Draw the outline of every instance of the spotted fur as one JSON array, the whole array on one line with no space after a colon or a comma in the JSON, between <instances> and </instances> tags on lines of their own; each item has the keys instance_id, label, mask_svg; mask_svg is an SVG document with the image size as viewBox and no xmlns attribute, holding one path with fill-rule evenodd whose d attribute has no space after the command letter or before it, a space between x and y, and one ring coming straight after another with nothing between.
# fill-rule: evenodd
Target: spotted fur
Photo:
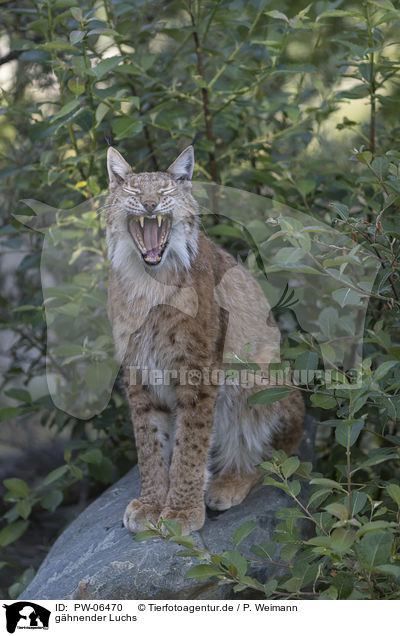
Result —
<instances>
[{"instance_id":1,"label":"spotted fur","mask_svg":"<svg viewBox=\"0 0 400 636\"><path fill-rule=\"evenodd\" d=\"M185 370L207 369L210 374L224 368L224 355L231 353L240 354L251 343L252 359L265 364L279 357L279 333L262 290L250 274L227 253L208 239L197 227L198 206L191 193L191 178L193 170L193 149L189 146L165 172L135 174L116 149L109 149L108 163L110 191L106 206L107 237L110 266L108 309L117 351L125 370L125 382L135 433L142 487L140 497L130 502L124 516L125 526L133 531L140 529L144 520L155 522L160 518L180 521L184 532L201 528L205 517L205 501L211 508L223 510L240 503L260 477L256 465L270 456L271 448L278 447L291 453L297 446L301 436L304 407L300 394L295 391L279 402L268 405L248 406L248 396L259 388L248 389L242 386L222 386L194 378L183 383L178 376ZM143 261L143 255L127 229L127 218L143 216L145 224L149 215L170 215L172 222L168 243L158 264L150 265ZM140 381L140 372L132 379L132 368L139 369L169 370L175 376L169 384L148 385Z\"/></svg>"}]
</instances>

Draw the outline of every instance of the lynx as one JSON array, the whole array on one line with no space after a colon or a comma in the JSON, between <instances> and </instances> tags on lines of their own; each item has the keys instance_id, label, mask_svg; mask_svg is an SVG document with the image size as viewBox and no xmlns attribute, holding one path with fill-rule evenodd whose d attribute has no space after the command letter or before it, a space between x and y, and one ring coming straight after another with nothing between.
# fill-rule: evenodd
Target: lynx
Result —
<instances>
[{"instance_id":1,"label":"lynx","mask_svg":"<svg viewBox=\"0 0 400 636\"><path fill-rule=\"evenodd\" d=\"M142 529L144 521L177 520L186 534L202 528L205 518L205 504L212 509L222 511L240 503L260 478L258 464L269 457L273 448L292 453L301 439L304 405L297 390L273 404L249 406L248 397L259 388L209 381L210 376L224 367L226 351L237 352L252 342L255 361L268 362L279 354L279 332L261 288L245 268L238 264L232 256L211 241L199 228L197 203L191 191L194 156L193 146L188 146L165 172L135 173L118 151L111 147L108 151L109 194L106 205L106 231L110 264L108 310L117 352L125 371L125 386L133 422L141 481L141 495L129 503L124 514L124 526L134 532ZM147 383L144 377L146 369L158 374L168 370L169 381Z\"/></svg>"}]
</instances>

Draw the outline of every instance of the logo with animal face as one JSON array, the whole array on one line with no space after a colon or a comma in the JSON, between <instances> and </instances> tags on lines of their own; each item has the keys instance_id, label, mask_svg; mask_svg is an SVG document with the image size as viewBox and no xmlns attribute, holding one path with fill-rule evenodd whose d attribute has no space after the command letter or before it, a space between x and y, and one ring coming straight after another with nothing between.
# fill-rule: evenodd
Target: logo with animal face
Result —
<instances>
[{"instance_id":1,"label":"logo with animal face","mask_svg":"<svg viewBox=\"0 0 400 636\"><path fill-rule=\"evenodd\" d=\"M5 604L2 606L5 608L6 616L6 626L7 632L11 634L15 633L16 629L48 629L50 616L51 612L45 608L35 603L20 601L9 605Z\"/></svg>"}]
</instances>

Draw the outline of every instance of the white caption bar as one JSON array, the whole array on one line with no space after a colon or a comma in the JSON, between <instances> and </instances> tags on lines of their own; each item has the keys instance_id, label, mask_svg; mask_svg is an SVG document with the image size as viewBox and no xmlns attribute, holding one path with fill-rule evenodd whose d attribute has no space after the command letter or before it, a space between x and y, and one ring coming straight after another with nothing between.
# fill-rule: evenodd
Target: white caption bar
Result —
<instances>
[{"instance_id":1,"label":"white caption bar","mask_svg":"<svg viewBox=\"0 0 400 636\"><path fill-rule=\"evenodd\" d=\"M109 635L111 629L118 634L144 634L157 633L187 636L188 630L203 628L213 630L229 630L230 636L245 636L249 629L282 630L284 634L297 632L303 628L309 633L322 633L326 636L335 636L346 627L347 634L352 626L365 636L376 636L382 624L380 616L384 615L386 625L397 622L400 601L286 601L282 600L238 601L179 601L135 600L108 601L78 600L8 601L0 601L0 633L27 636L35 630L37 636L42 632L46 634L74 634L74 636L93 634Z\"/></svg>"}]
</instances>

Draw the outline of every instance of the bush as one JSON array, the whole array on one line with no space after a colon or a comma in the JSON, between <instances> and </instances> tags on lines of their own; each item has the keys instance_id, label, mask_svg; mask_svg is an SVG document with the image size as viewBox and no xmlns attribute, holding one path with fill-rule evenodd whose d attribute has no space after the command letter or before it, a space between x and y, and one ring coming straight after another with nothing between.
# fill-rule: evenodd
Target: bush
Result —
<instances>
[{"instance_id":1,"label":"bush","mask_svg":"<svg viewBox=\"0 0 400 636\"><path fill-rule=\"evenodd\" d=\"M400 348L394 338L399 325L399 271L400 237L397 220L400 200L399 151L392 141L398 137L398 46L393 43L400 12L389 0L360 3L230 1L129 3L117 0L98 2L65 0L3 3L3 34L10 49L0 60L7 73L2 99L0 138L3 165L1 191L4 219L0 231L4 258L1 324L8 347L3 377L1 421L40 419L42 426L69 436L63 463L34 484L12 475L4 481L7 508L0 533L1 565L10 564L9 549L27 532L32 515L57 510L76 484L103 487L117 479L135 461L128 411L117 385L104 412L84 421L55 408L48 394L36 398L31 379L45 377L46 327L39 273L42 235L28 229L13 215L27 215L22 199L37 199L57 209L57 227L69 231L78 253L90 231L101 259L105 253L103 226L93 210L80 217L75 207L96 197L106 190L105 156L108 138L131 160L136 171L163 169L200 130L195 178L261 194L339 229L355 250L342 252L330 266L342 276L358 249L365 250L380 268L371 292L363 337L362 387L350 390L333 385L301 386L318 426L316 472L279 452L265 467L267 485L286 489L295 506L280 512L273 546L255 548L255 557L284 561L289 576L262 585L245 577L248 559L235 550L249 527L238 531L235 549L219 555L199 554L207 562L191 575L213 575L234 580L238 591L248 586L273 597L366 598L399 598L398 523L400 518L398 417L400 410ZM246 255L254 246L245 230L223 221L210 229L215 239L236 255ZM282 355L293 362L302 354L318 356L320 368L325 362L322 350L298 331L286 335ZM79 278L57 306L79 307L81 297L92 293L91 281ZM82 356L94 368L99 362L95 341L87 341L78 350L61 352L62 357ZM300 539L296 520L304 516L312 520L316 536L305 542ZM303 480L314 486L305 509L295 498ZM18 595L32 573L19 571L19 580L8 590L11 596ZM96 380L88 372L84 391L88 391ZM283 309L290 311L290 298L286 297ZM10 271L13 254L19 265ZM287 234L288 247L297 247Z\"/></svg>"}]
</instances>

